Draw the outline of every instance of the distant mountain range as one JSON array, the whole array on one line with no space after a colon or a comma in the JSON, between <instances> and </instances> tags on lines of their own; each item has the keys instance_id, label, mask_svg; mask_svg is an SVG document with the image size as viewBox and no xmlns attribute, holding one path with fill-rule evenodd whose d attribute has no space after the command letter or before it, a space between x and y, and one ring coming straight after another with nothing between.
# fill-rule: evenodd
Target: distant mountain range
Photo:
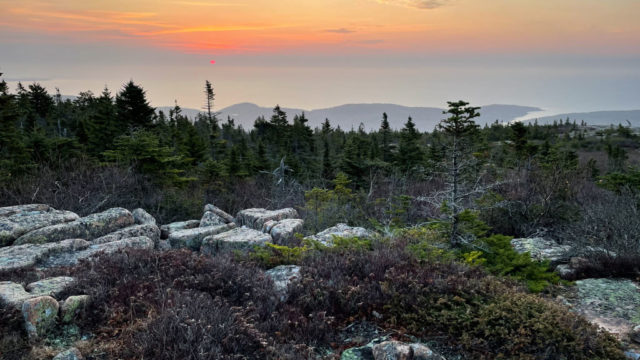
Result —
<instances>
[{"instance_id":1,"label":"distant mountain range","mask_svg":"<svg viewBox=\"0 0 640 360\"><path fill-rule=\"evenodd\" d=\"M344 130L357 129L362 122L367 130L379 129L383 111L387 113L391 128L401 129L410 115L420 131L432 131L438 122L447 116L442 113L444 109L431 107L410 107L393 104L376 104L347 104L334 107L312 110L282 107L291 121L296 114L305 113L311 127L320 127L325 118L329 119L333 127L339 126ZM604 111L577 113L567 113L537 118L539 124L551 123L555 120L564 120L568 118L579 123L583 120L590 125L614 125L621 124L626 125L630 124L634 127L640 126L640 110L630 110L626 111ZM507 123L515 120L525 118L524 122L534 121L535 117L527 118L528 114L543 110L536 107L512 105L493 105L481 106L481 116L475 121L482 126L496 122ZM267 120L272 116L273 107L262 107L252 103L240 103L224 108L217 112L218 118L225 122L228 116L235 119L235 123L242 126L246 129L251 129L257 117L264 116ZM196 109L182 108L183 114L193 119L201 111ZM166 114L171 107L159 107L158 110L163 110Z\"/></svg>"},{"instance_id":2,"label":"distant mountain range","mask_svg":"<svg viewBox=\"0 0 640 360\"><path fill-rule=\"evenodd\" d=\"M420 131L431 131L445 116L442 108L424 107L410 107L393 104L349 104L328 108L309 110L282 107L282 110L286 112L290 121L297 114L305 113L311 127L320 127L327 117L334 128L339 126L344 130L357 129L362 122L367 130L378 129L384 112L388 115L390 126L395 129L401 129L410 115ZM272 116L273 108L260 106L250 103L240 103L225 108L217 112L219 120L226 121L227 117L232 117L237 125L241 125L246 129L252 129L255 120L262 115L268 120ZM491 123L497 120L505 123L542 109L534 107L511 105L487 105L482 107L481 112L482 116L475 121L480 124ZM198 114L199 110L183 108L183 114L192 118ZM161 107L157 109L167 113L170 107Z\"/></svg>"},{"instance_id":3,"label":"distant mountain range","mask_svg":"<svg viewBox=\"0 0 640 360\"><path fill-rule=\"evenodd\" d=\"M573 123L574 119L578 123L584 120L588 125L616 125L621 124L625 126L630 125L633 127L640 127L640 110L627 110L625 111L601 111L577 113L566 113L550 116L541 117L537 118L538 124L546 124L553 123L553 121L565 121L568 117ZM534 122L536 119L528 119L524 122Z\"/></svg>"}]
</instances>

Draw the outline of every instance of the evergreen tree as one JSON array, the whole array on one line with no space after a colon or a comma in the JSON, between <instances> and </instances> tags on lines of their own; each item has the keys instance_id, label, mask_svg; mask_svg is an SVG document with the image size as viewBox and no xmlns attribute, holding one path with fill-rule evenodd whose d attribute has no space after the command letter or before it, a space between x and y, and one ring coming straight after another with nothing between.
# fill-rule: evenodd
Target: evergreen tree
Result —
<instances>
[{"instance_id":1,"label":"evergreen tree","mask_svg":"<svg viewBox=\"0 0 640 360\"><path fill-rule=\"evenodd\" d=\"M450 235L450 242L454 245L459 243L458 225L460 221L459 216L463 209L462 202L466 196L462 190L464 172L468 165L463 162L469 155L469 146L468 137L476 131L478 127L473 119L481 115L477 111L481 108L468 106L470 104L461 100L456 102L448 102L449 109L443 113L450 114L450 117L441 121L437 127L450 137L450 146L448 152L450 163L447 171L450 183L450 190L446 205L451 214L451 221L452 225Z\"/></svg>"},{"instance_id":2,"label":"evergreen tree","mask_svg":"<svg viewBox=\"0 0 640 360\"><path fill-rule=\"evenodd\" d=\"M7 180L26 171L30 164L29 155L25 146L20 132L17 126L19 119L15 96L10 94L6 83L3 79L0 83L0 180Z\"/></svg>"},{"instance_id":3,"label":"evergreen tree","mask_svg":"<svg viewBox=\"0 0 640 360\"><path fill-rule=\"evenodd\" d=\"M139 86L134 83L130 80L116 96L116 104L117 118L120 126L133 129L148 129L152 128L155 115L155 109L150 106L147 100L145 91Z\"/></svg>"},{"instance_id":4,"label":"evergreen tree","mask_svg":"<svg viewBox=\"0 0 640 360\"><path fill-rule=\"evenodd\" d=\"M401 129L400 140L397 159L397 164L402 170L407 171L421 164L424 159L424 154L422 149L419 144L419 142L421 135L416 129L411 117L409 117L402 130Z\"/></svg>"},{"instance_id":5,"label":"evergreen tree","mask_svg":"<svg viewBox=\"0 0 640 360\"><path fill-rule=\"evenodd\" d=\"M392 158L391 149L391 131L386 111L383 115L383 119L380 128L379 133L381 134L381 138L382 160L385 162L391 162Z\"/></svg>"}]
</instances>

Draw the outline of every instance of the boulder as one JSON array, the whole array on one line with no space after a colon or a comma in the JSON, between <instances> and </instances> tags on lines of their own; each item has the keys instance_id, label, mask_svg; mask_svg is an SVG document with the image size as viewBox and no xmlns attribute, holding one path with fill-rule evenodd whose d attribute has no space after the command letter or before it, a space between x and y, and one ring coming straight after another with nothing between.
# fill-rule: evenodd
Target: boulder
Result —
<instances>
[{"instance_id":1,"label":"boulder","mask_svg":"<svg viewBox=\"0 0 640 360\"><path fill-rule=\"evenodd\" d=\"M253 208L239 211L236 217L238 225L246 226L260 231L265 223L270 220L278 221L284 219L299 218L297 211L292 208L288 208L276 210L268 210L261 208Z\"/></svg>"},{"instance_id":2,"label":"boulder","mask_svg":"<svg viewBox=\"0 0 640 360\"><path fill-rule=\"evenodd\" d=\"M566 263L569 259L569 253L571 250L571 246L567 245L560 245L552 240L539 237L533 238L519 238L511 240L511 244L515 251L519 253L523 253L528 252L533 260L540 261L549 260L553 264Z\"/></svg>"},{"instance_id":3,"label":"boulder","mask_svg":"<svg viewBox=\"0 0 640 360\"><path fill-rule=\"evenodd\" d=\"M13 270L30 267L46 260L54 254L59 254L70 253L85 249L90 246L89 242L81 239L70 239L62 241L44 244L33 244L17 245L0 248L0 272Z\"/></svg>"},{"instance_id":4,"label":"boulder","mask_svg":"<svg viewBox=\"0 0 640 360\"><path fill-rule=\"evenodd\" d=\"M131 248L134 249L153 249L155 245L153 241L147 237L143 236L139 237L134 237L106 243L90 245L88 248L75 252L70 252L55 254L50 256L44 261L40 262L38 266L42 268L47 268L59 266L71 266L77 264L80 260L87 259L96 255L113 253L123 249Z\"/></svg>"},{"instance_id":5,"label":"boulder","mask_svg":"<svg viewBox=\"0 0 640 360\"><path fill-rule=\"evenodd\" d=\"M103 212L89 215L71 222L41 228L30 232L18 238L15 242L17 245L29 243L45 243L58 241L75 238L82 238L87 240L91 240L113 232L122 228L133 225L134 221L133 215L127 210L122 208L113 208Z\"/></svg>"},{"instance_id":6,"label":"boulder","mask_svg":"<svg viewBox=\"0 0 640 360\"><path fill-rule=\"evenodd\" d=\"M64 276L60 276L41 280L31 283L26 286L26 290L35 295L40 296L51 296L57 299L61 293L62 293L75 283L75 279L72 277Z\"/></svg>"},{"instance_id":7,"label":"boulder","mask_svg":"<svg viewBox=\"0 0 640 360\"><path fill-rule=\"evenodd\" d=\"M49 211L40 211L20 212L4 218L0 218L0 246L6 246L11 244L18 238L23 235L34 230L53 225L66 223L79 219L78 215L72 212L66 211L62 211L50 209Z\"/></svg>"},{"instance_id":8,"label":"boulder","mask_svg":"<svg viewBox=\"0 0 640 360\"><path fill-rule=\"evenodd\" d=\"M23 302L28 299L35 296L25 291L22 285L14 282L6 281L2 281L0 284L0 309L10 307L21 309Z\"/></svg>"},{"instance_id":9,"label":"boulder","mask_svg":"<svg viewBox=\"0 0 640 360\"><path fill-rule=\"evenodd\" d=\"M341 355L340 360L373 360L373 347L376 345L386 341L386 337L381 337L373 340L367 344L359 347L350 348L343 351Z\"/></svg>"},{"instance_id":10,"label":"boulder","mask_svg":"<svg viewBox=\"0 0 640 360\"><path fill-rule=\"evenodd\" d=\"M77 316L84 311L90 302L90 296L86 295L77 295L75 296L70 296L60 304L60 318L63 323L72 323Z\"/></svg>"},{"instance_id":11,"label":"boulder","mask_svg":"<svg viewBox=\"0 0 640 360\"><path fill-rule=\"evenodd\" d=\"M640 325L636 326L635 326L630 333L630 339L635 342L640 344Z\"/></svg>"},{"instance_id":12,"label":"boulder","mask_svg":"<svg viewBox=\"0 0 640 360\"><path fill-rule=\"evenodd\" d=\"M45 212L51 209L49 205L43 204L27 204L23 205L18 205L6 207L0 207L0 218L4 218L16 214L26 212Z\"/></svg>"},{"instance_id":13,"label":"boulder","mask_svg":"<svg viewBox=\"0 0 640 360\"><path fill-rule=\"evenodd\" d=\"M203 239L209 236L219 234L230 230L234 228L236 224L230 223L232 224L227 224L215 226L203 227L181 230L173 232L169 235L169 241L172 248L188 248L196 251L200 249Z\"/></svg>"},{"instance_id":14,"label":"boulder","mask_svg":"<svg viewBox=\"0 0 640 360\"><path fill-rule=\"evenodd\" d=\"M157 245L156 248L161 251L166 251L171 249L171 245L169 241L167 240L160 240Z\"/></svg>"},{"instance_id":15,"label":"boulder","mask_svg":"<svg viewBox=\"0 0 640 360\"><path fill-rule=\"evenodd\" d=\"M361 238L372 238L375 234L375 233L364 228L360 227L353 227L346 225L348 224L340 223L335 226L327 229L314 235L309 237L309 239L320 242L324 245L328 246L332 246L334 237L352 238L356 237Z\"/></svg>"},{"instance_id":16,"label":"boulder","mask_svg":"<svg viewBox=\"0 0 640 360\"><path fill-rule=\"evenodd\" d=\"M84 359L80 351L76 348L71 348L67 350L60 353L55 356L52 360L82 360Z\"/></svg>"},{"instance_id":17,"label":"boulder","mask_svg":"<svg viewBox=\"0 0 640 360\"><path fill-rule=\"evenodd\" d=\"M444 358L438 354L434 352L428 347L422 344L415 343L411 344L404 343L397 341L386 341L373 346L372 351L374 360L444 360Z\"/></svg>"},{"instance_id":18,"label":"boulder","mask_svg":"<svg viewBox=\"0 0 640 360\"><path fill-rule=\"evenodd\" d=\"M198 220L187 220L189 221L176 222L168 224L163 225L160 227L161 231L161 239L167 239L172 232L188 229L191 229L199 227L200 221Z\"/></svg>"},{"instance_id":19,"label":"boulder","mask_svg":"<svg viewBox=\"0 0 640 360\"><path fill-rule=\"evenodd\" d=\"M212 255L222 250L235 249L242 249L250 247L254 245L262 245L273 240L271 236L260 231L243 226L232 230L215 235L206 237L202 242L201 252L208 255Z\"/></svg>"},{"instance_id":20,"label":"boulder","mask_svg":"<svg viewBox=\"0 0 640 360\"><path fill-rule=\"evenodd\" d=\"M25 300L22 305L22 313L25 323L25 328L30 338L36 338L44 335L55 326L59 308L58 302L53 298L49 296L42 296Z\"/></svg>"},{"instance_id":21,"label":"boulder","mask_svg":"<svg viewBox=\"0 0 640 360\"><path fill-rule=\"evenodd\" d=\"M137 208L132 211L132 215L134 219L134 223L137 224L142 225L144 224L157 225L156 219L142 208Z\"/></svg>"},{"instance_id":22,"label":"boulder","mask_svg":"<svg viewBox=\"0 0 640 360\"><path fill-rule=\"evenodd\" d=\"M215 206L211 204L207 204L204 208L204 212L211 212L215 214L221 218L227 223L231 223L235 221L234 217L222 210Z\"/></svg>"},{"instance_id":23,"label":"boulder","mask_svg":"<svg viewBox=\"0 0 640 360\"><path fill-rule=\"evenodd\" d=\"M299 278L300 274L300 267L293 265L282 265L273 268L265 272L265 275L269 277L273 281L275 289L279 296L281 301L286 301L288 296L288 292L287 292L289 284Z\"/></svg>"},{"instance_id":24,"label":"boulder","mask_svg":"<svg viewBox=\"0 0 640 360\"><path fill-rule=\"evenodd\" d=\"M199 226L202 227L214 226L227 224L227 223L223 218L212 212L209 211L205 212L200 222Z\"/></svg>"},{"instance_id":25,"label":"boulder","mask_svg":"<svg viewBox=\"0 0 640 360\"><path fill-rule=\"evenodd\" d=\"M569 265L565 264L561 264L556 267L554 271L562 278L565 279L569 278L574 275L576 271Z\"/></svg>"},{"instance_id":26,"label":"boulder","mask_svg":"<svg viewBox=\"0 0 640 360\"><path fill-rule=\"evenodd\" d=\"M283 219L274 224L266 225L266 229L262 229L270 234L273 239L274 243L280 244L293 239L296 233L301 233L304 225L304 220L300 219Z\"/></svg>"},{"instance_id":27,"label":"boulder","mask_svg":"<svg viewBox=\"0 0 640 360\"><path fill-rule=\"evenodd\" d=\"M128 238L136 237L145 236L151 239L156 243L160 240L160 229L154 224L138 224L140 225L135 225L124 228L104 236L102 236L91 241L91 244L99 244L111 242L120 240Z\"/></svg>"}]
</instances>

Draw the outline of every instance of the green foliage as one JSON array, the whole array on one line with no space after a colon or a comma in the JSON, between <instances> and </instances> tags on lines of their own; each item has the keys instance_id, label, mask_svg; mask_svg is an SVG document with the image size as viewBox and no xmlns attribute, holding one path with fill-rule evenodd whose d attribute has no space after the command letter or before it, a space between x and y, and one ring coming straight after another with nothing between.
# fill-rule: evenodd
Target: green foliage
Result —
<instances>
[{"instance_id":1,"label":"green foliage","mask_svg":"<svg viewBox=\"0 0 640 360\"><path fill-rule=\"evenodd\" d=\"M640 170L636 169L631 169L624 173L620 172L616 172L610 173L599 178L597 182L598 185L608 190L614 191L617 193L621 193L625 190L630 190L636 192L640 192Z\"/></svg>"},{"instance_id":2,"label":"green foliage","mask_svg":"<svg viewBox=\"0 0 640 360\"><path fill-rule=\"evenodd\" d=\"M262 268L269 269L281 265L298 265L310 249L308 246L298 247L290 247L269 243L264 246L255 246L249 254L249 259L250 259L258 263Z\"/></svg>"},{"instance_id":3,"label":"green foliage","mask_svg":"<svg viewBox=\"0 0 640 360\"><path fill-rule=\"evenodd\" d=\"M482 258L478 256L477 251L463 253L462 255L465 260L473 259L476 263L482 262L485 267L492 273L503 276L508 276L526 283L530 291L535 292L539 292L543 290L551 284L557 284L560 280L557 274L551 271L548 261L541 262L533 261L528 253L519 253L515 251L511 245L510 241L512 237L501 235L492 235L492 236L480 239L481 247L486 247L482 252Z\"/></svg>"}]
</instances>

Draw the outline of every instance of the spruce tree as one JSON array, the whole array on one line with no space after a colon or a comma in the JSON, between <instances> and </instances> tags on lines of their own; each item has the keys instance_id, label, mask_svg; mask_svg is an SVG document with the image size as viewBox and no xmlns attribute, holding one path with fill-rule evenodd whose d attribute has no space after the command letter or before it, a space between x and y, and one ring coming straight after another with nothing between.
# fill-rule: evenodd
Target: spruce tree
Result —
<instances>
[{"instance_id":1,"label":"spruce tree","mask_svg":"<svg viewBox=\"0 0 640 360\"><path fill-rule=\"evenodd\" d=\"M151 107L147 100L145 91L131 80L123 88L116 96L116 104L118 123L123 127L133 129L149 129L153 126L153 122L155 117L155 109Z\"/></svg>"},{"instance_id":2,"label":"spruce tree","mask_svg":"<svg viewBox=\"0 0 640 360\"><path fill-rule=\"evenodd\" d=\"M391 149L391 131L386 112L383 115L383 119L380 128L379 132L381 135L382 161L386 162L391 162L392 158Z\"/></svg>"},{"instance_id":3,"label":"spruce tree","mask_svg":"<svg viewBox=\"0 0 640 360\"><path fill-rule=\"evenodd\" d=\"M30 164L29 155L23 141L22 136L17 126L19 119L15 96L10 94L6 83L4 80L0 82L0 180L10 179L14 176L22 173L27 170Z\"/></svg>"},{"instance_id":4,"label":"spruce tree","mask_svg":"<svg viewBox=\"0 0 640 360\"><path fill-rule=\"evenodd\" d=\"M416 129L411 117L409 117L400 134L400 140L397 159L397 166L404 171L410 170L419 165L424 159L424 153L419 143L421 136L419 132Z\"/></svg>"}]
</instances>

